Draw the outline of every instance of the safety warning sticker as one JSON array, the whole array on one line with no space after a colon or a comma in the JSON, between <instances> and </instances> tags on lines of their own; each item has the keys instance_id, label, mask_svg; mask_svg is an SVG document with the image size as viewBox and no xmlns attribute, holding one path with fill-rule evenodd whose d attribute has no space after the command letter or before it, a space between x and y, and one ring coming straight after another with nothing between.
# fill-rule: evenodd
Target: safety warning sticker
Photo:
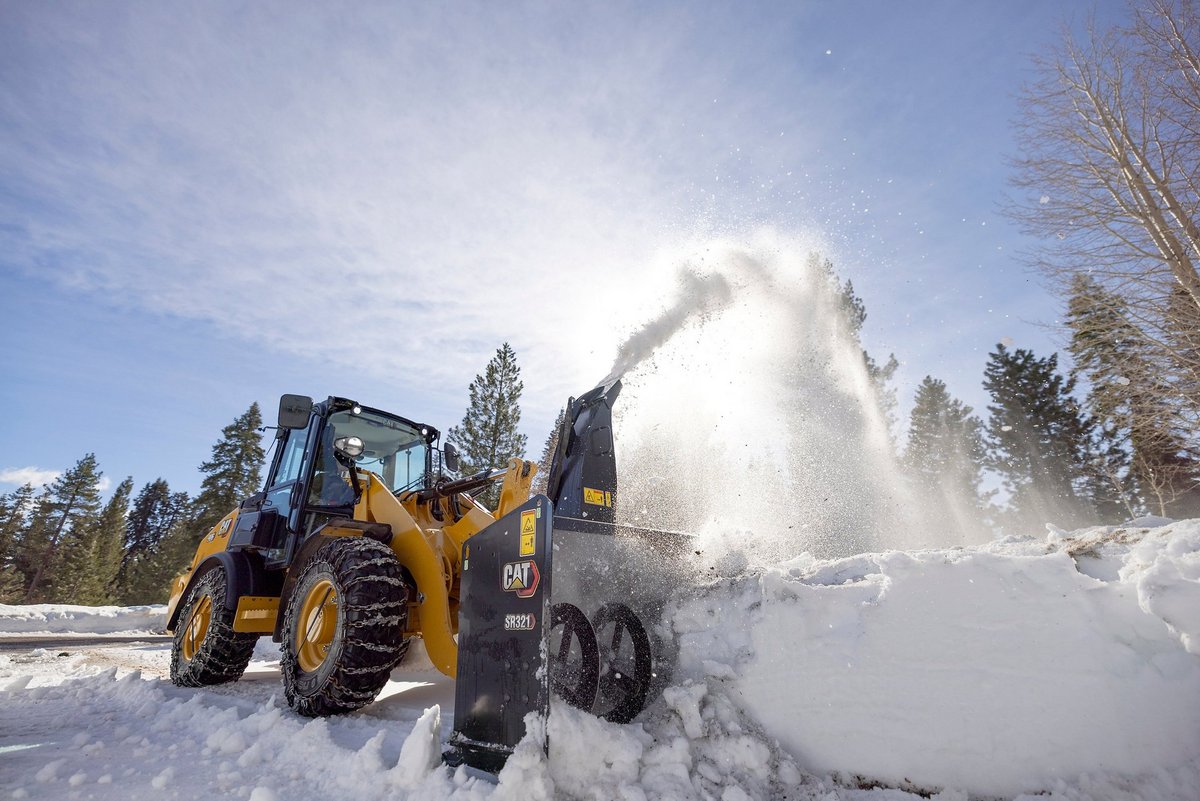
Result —
<instances>
[{"instance_id":1,"label":"safety warning sticker","mask_svg":"<svg viewBox=\"0 0 1200 801\"><path fill-rule=\"evenodd\" d=\"M584 502L591 505L611 507L611 493L586 487L583 489L584 495Z\"/></svg>"},{"instance_id":2,"label":"safety warning sticker","mask_svg":"<svg viewBox=\"0 0 1200 801\"><path fill-rule=\"evenodd\" d=\"M534 556L536 552L536 510L531 510L521 512L520 541L519 556Z\"/></svg>"}]
</instances>

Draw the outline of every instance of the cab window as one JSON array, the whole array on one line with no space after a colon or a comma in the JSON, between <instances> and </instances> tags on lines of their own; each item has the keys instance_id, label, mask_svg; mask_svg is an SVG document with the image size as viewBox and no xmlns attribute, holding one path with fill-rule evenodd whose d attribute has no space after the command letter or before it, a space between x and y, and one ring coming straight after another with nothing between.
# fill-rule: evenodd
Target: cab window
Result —
<instances>
[{"instance_id":1,"label":"cab window","mask_svg":"<svg viewBox=\"0 0 1200 801\"><path fill-rule=\"evenodd\" d=\"M293 430L288 432L288 436L281 455L277 472L272 487L291 481L299 479L302 467L307 430Z\"/></svg>"}]
</instances>

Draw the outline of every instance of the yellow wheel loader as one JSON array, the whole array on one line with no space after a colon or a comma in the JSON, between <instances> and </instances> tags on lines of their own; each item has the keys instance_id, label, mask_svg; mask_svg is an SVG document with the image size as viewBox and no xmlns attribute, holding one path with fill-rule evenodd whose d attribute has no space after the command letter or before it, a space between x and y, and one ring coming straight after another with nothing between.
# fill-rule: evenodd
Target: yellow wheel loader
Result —
<instances>
[{"instance_id":1,"label":"yellow wheel loader","mask_svg":"<svg viewBox=\"0 0 1200 801\"><path fill-rule=\"evenodd\" d=\"M304 716L350 713L374 700L414 639L420 637L434 666L456 680L455 727L446 759L490 771L498 770L524 732L526 712L548 713L553 698L621 723L635 717L669 680L673 651L670 633L659 626L663 606L678 582L679 555L686 546L677 535L618 525L612 512L617 483L610 410L621 386L616 380L569 401L545 495L528 497L536 465L516 458L504 467L453 480L458 458L451 444L440 449L437 429L337 396L318 403L298 394L281 397L274 455L262 491L248 498L205 534L187 571L175 579L169 600L167 630L173 633L171 676L176 685L197 687L237 680L247 668L258 636L269 635L280 645L284 690L289 706ZM495 481L502 482L499 506L490 511L471 495Z\"/></svg>"}]
</instances>

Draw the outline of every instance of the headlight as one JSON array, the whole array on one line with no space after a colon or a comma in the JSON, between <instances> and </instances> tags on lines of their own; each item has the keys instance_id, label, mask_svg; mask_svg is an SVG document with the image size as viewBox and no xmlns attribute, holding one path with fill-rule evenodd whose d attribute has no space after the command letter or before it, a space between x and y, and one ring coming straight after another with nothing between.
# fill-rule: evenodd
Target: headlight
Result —
<instances>
[{"instance_id":1,"label":"headlight","mask_svg":"<svg viewBox=\"0 0 1200 801\"><path fill-rule=\"evenodd\" d=\"M354 436L348 436L335 439L333 444L336 452L350 458L357 458L362 455L364 448L364 444L360 437Z\"/></svg>"}]
</instances>

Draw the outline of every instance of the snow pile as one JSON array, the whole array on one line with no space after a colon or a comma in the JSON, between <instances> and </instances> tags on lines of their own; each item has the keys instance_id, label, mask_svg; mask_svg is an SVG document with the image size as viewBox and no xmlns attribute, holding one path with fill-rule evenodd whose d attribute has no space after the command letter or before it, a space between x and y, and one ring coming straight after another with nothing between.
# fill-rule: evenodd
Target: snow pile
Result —
<instances>
[{"instance_id":1,"label":"snow pile","mask_svg":"<svg viewBox=\"0 0 1200 801\"><path fill-rule=\"evenodd\" d=\"M166 605L155 605L125 607L107 606L96 607L52 604L20 605L0 604L0 636L7 634L53 633L124 634L164 633Z\"/></svg>"},{"instance_id":2,"label":"snow pile","mask_svg":"<svg viewBox=\"0 0 1200 801\"><path fill-rule=\"evenodd\" d=\"M1157 539L1147 538L1133 548L1119 574L1121 581L1136 585L1140 607L1147 613L1161 618L1173 632L1177 633L1189 653L1200 655L1200 524L1185 528L1181 526L1160 548Z\"/></svg>"},{"instance_id":3,"label":"snow pile","mask_svg":"<svg viewBox=\"0 0 1200 801\"><path fill-rule=\"evenodd\" d=\"M831 789L811 777L805 778L789 758L770 745L727 697L701 680L667 688L661 701L639 722L629 725L614 725L563 704L553 704L548 729L551 743L549 760L537 745L542 724L533 719L531 731L499 777L498 799L518 798L524 801L548 801L553 798L590 799L722 799L726 801L779 798L822 798L809 792L798 794L806 781L810 789Z\"/></svg>"},{"instance_id":4,"label":"snow pile","mask_svg":"<svg viewBox=\"0 0 1200 801\"><path fill-rule=\"evenodd\" d=\"M617 727L557 704L549 721L551 756L541 755L542 724L538 722L501 777L500 787L537 788L521 798L639 799L878 799L1050 798L1056 801L1155 799L1193 801L1200 782L1200 661L1191 650L1200 616L1200 522L1141 521L1142 527L1088 529L1069 535L1055 531L1045 539L1009 538L973 548L868 554L827 562L806 556L771 569L718 580L676 608L671 617L682 648L675 684L632 725ZM719 574L737 563L723 554Z\"/></svg>"},{"instance_id":5,"label":"snow pile","mask_svg":"<svg viewBox=\"0 0 1200 801\"><path fill-rule=\"evenodd\" d=\"M1142 775L1173 768L1196 771L1200 748L1200 520L1155 528L1086 530L1070 537L1054 532L1047 541L1010 539L975 548L869 554L824 563L807 558L710 587L700 598L683 604L675 616L685 673L712 672L714 663L730 667L730 691L744 711L807 770L899 787L954 788L980 794L1005 796L1042 790L1084 774Z\"/></svg>"}]
</instances>

